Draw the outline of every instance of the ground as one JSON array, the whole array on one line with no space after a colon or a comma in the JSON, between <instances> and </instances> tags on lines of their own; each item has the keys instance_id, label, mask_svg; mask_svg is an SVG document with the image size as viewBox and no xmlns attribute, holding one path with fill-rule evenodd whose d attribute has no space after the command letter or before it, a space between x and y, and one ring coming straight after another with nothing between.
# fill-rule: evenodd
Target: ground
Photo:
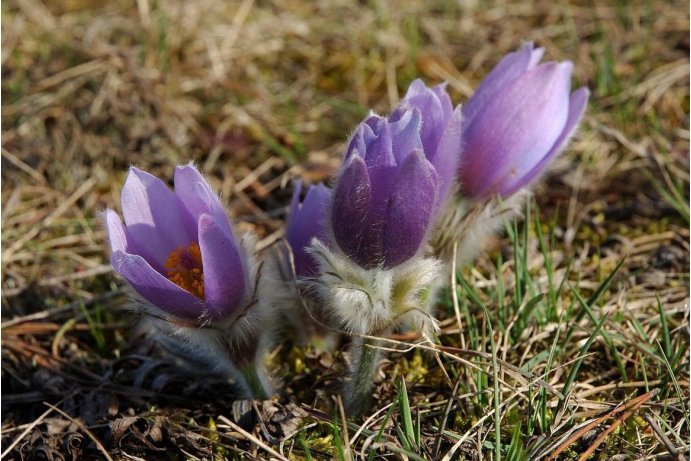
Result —
<instances>
[{"instance_id":1,"label":"ground","mask_svg":"<svg viewBox=\"0 0 691 461\"><path fill-rule=\"evenodd\" d=\"M291 0L257 1L67 1L12 0L2 3L2 458L7 459L367 459L683 459L689 448L689 6L683 1L437 1L431 2ZM347 360L341 349L326 354L292 344L288 334L267 359L280 384L278 398L264 402L234 401L232 387L204 376L183 374L138 335L121 283L112 274L99 213L107 207L119 209L119 193L130 164L170 179L175 165L194 160L223 197L239 229L255 231L264 247L281 238L293 176L313 182L330 179L338 166L345 139L370 108L380 113L391 111L412 79L448 83L454 103L462 103L497 61L527 39L546 47L546 59L574 61L574 86L587 85L593 93L581 130L536 188L522 220L507 225L471 266L461 268L443 293L437 311L442 328L437 345L415 346L415 335L389 338L399 351L388 354L377 379L373 405L365 417L343 422L337 398Z\"/></svg>"}]
</instances>

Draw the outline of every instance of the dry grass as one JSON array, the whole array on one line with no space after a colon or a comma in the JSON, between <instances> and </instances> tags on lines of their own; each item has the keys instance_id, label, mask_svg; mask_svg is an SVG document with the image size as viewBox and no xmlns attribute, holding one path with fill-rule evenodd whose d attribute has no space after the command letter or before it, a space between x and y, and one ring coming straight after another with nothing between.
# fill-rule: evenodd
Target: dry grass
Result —
<instances>
[{"instance_id":1,"label":"dry grass","mask_svg":"<svg viewBox=\"0 0 691 461\"><path fill-rule=\"evenodd\" d=\"M495 431L498 427L507 459L520 447L530 459L577 459L591 447L611 459L676 459L689 445L689 234L688 230L689 136L689 15L685 2L493 2L297 1L66 1L14 0L2 3L2 447L5 459L198 459L245 457L306 459L359 458L375 448L382 458L490 459L495 456ZM271 357L276 374L285 378L278 402L233 403L231 390L222 383L188 379L134 336L119 288L111 275L98 212L119 205L118 196L129 164L170 178L174 165L195 159L226 200L240 227L257 231L265 246L280 238L290 176L326 181L337 169L343 141L370 106L382 114L391 109L411 79L448 80L454 101L463 101L498 59L528 38L547 48L548 59L573 59L576 83L589 85L594 95L580 133L537 191L530 226L496 240L474 266L459 271L459 327L450 294L439 308L443 329L439 344L393 353L383 367L371 416L346 424L338 418L337 396L345 358L283 346ZM418 442L404 438L406 411L422 423ZM409 408L396 384L405 377ZM239 418L242 413L257 419L255 425Z\"/></svg>"}]
</instances>

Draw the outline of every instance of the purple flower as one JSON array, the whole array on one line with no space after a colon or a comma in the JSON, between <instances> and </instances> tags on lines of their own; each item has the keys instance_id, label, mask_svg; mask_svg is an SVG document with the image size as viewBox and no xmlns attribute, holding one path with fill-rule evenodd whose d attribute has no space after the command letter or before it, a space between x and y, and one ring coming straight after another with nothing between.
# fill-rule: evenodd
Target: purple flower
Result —
<instances>
[{"instance_id":1,"label":"purple flower","mask_svg":"<svg viewBox=\"0 0 691 461\"><path fill-rule=\"evenodd\" d=\"M160 179L136 168L131 168L122 191L121 200L126 226L123 225L117 213L110 209L106 210L104 218L112 252L111 262L116 272L123 276L140 295L157 307L173 315L188 319L210 318L217 321L235 312L245 297L249 284L241 250L236 241L220 201L200 173L191 165L176 167L174 178L175 192L171 191Z\"/></svg>"},{"instance_id":2,"label":"purple flower","mask_svg":"<svg viewBox=\"0 0 691 461\"><path fill-rule=\"evenodd\" d=\"M395 121L401 118L407 109L417 108L421 112L422 124L420 134L422 145L425 155L440 176L440 195L443 200L450 186L454 183L459 160L459 146L461 145L462 127L461 123L462 113L460 105L454 110L451 100L445 88L447 84L441 84L431 88L426 87L422 80L418 79L411 83L404 98L398 108L389 117L389 121Z\"/></svg>"},{"instance_id":3,"label":"purple flower","mask_svg":"<svg viewBox=\"0 0 691 461\"><path fill-rule=\"evenodd\" d=\"M330 222L335 241L346 256L365 269L379 268L390 269L414 257L424 242L442 199L440 176L425 151L421 136L422 112L417 108L398 110L391 119L371 115L359 125L350 141L334 192Z\"/></svg>"},{"instance_id":4,"label":"purple flower","mask_svg":"<svg viewBox=\"0 0 691 461\"><path fill-rule=\"evenodd\" d=\"M483 81L463 109L464 120L463 139L459 180L464 195L475 198L481 198L496 194L506 197L521 188L526 186L543 170L550 159L557 154L570 138L582 116L589 96L589 91L583 87L570 94L572 65L569 61L538 64L544 52L543 48L533 49L533 43L527 43L520 50L508 54Z\"/></svg>"},{"instance_id":5,"label":"purple flower","mask_svg":"<svg viewBox=\"0 0 691 461\"><path fill-rule=\"evenodd\" d=\"M301 181L297 181L290 208L286 230L286 238L293 252L296 274L300 276L314 276L318 274L315 262L311 255L305 251L314 237L318 238L321 242L326 242L326 230L327 210L331 194L329 189L322 184L309 187L302 203L300 203L300 195L302 187Z\"/></svg>"}]
</instances>

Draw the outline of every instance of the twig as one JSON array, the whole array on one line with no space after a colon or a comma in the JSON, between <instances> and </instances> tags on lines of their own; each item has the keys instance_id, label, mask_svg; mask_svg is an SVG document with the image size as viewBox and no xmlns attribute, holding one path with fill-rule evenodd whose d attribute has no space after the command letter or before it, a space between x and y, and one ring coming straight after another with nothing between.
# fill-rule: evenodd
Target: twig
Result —
<instances>
[{"instance_id":1,"label":"twig","mask_svg":"<svg viewBox=\"0 0 691 461\"><path fill-rule=\"evenodd\" d=\"M458 242L454 242L452 252L452 262L451 285L451 291L454 310L455 315L459 330L460 339L461 343L461 348L466 350L466 344L462 326L459 304L457 289L456 273L457 269L457 256Z\"/></svg>"},{"instance_id":2,"label":"twig","mask_svg":"<svg viewBox=\"0 0 691 461\"><path fill-rule=\"evenodd\" d=\"M224 416L218 416L218 420L229 426L235 431L239 433L247 439L274 456L283 461L290 461L290 460L276 451L252 434L248 432Z\"/></svg>"},{"instance_id":3,"label":"twig","mask_svg":"<svg viewBox=\"0 0 691 461\"><path fill-rule=\"evenodd\" d=\"M40 184L43 185L47 184L46 178L35 169L30 166L13 154L3 147L0 154L7 159L11 163L18 168L26 173L30 176Z\"/></svg>"},{"instance_id":4,"label":"twig","mask_svg":"<svg viewBox=\"0 0 691 461\"><path fill-rule=\"evenodd\" d=\"M665 446L669 453L674 456L678 455L680 450L677 449L670 440L664 433L661 429L657 423L650 415L647 414L642 416L649 425L658 438Z\"/></svg>"},{"instance_id":5,"label":"twig","mask_svg":"<svg viewBox=\"0 0 691 461\"><path fill-rule=\"evenodd\" d=\"M54 408L49 408L35 420L27 426L23 432L7 447L5 451L0 454L0 459L8 455L17 444L52 412L54 411Z\"/></svg>"},{"instance_id":6,"label":"twig","mask_svg":"<svg viewBox=\"0 0 691 461\"><path fill-rule=\"evenodd\" d=\"M557 456L565 450L573 443L582 437L586 433L608 419L620 413L629 409L635 410L659 392L659 388L654 390L643 395L633 399L627 403L598 418L583 427L568 438L551 453L546 459L546 461L550 461L556 459ZM611 431L605 431L605 435Z\"/></svg>"}]
</instances>

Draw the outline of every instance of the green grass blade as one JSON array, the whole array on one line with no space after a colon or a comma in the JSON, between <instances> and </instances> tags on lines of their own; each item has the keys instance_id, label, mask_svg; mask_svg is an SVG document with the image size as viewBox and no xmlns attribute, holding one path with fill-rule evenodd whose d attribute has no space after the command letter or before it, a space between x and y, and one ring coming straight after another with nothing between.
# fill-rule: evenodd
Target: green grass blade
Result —
<instances>
[{"instance_id":1,"label":"green grass blade","mask_svg":"<svg viewBox=\"0 0 691 461\"><path fill-rule=\"evenodd\" d=\"M555 414L558 414L561 410L566 401L571 388L581 365L590 347L598 335L605 323L609 315L604 315L588 339L579 352L579 358L573 365L568 375L563 388L562 393L564 397L559 402Z\"/></svg>"},{"instance_id":2,"label":"green grass blade","mask_svg":"<svg viewBox=\"0 0 691 461\"><path fill-rule=\"evenodd\" d=\"M403 439L408 445L407 449L412 449L417 450L415 431L413 424L412 417L405 381L402 377L399 382L398 393L399 411L401 416L403 429Z\"/></svg>"},{"instance_id":3,"label":"green grass blade","mask_svg":"<svg viewBox=\"0 0 691 461\"><path fill-rule=\"evenodd\" d=\"M483 308L488 324L488 328L490 332L489 336L491 347L492 356L493 378L494 407L495 427L495 461L501 461L501 412L499 388L497 350L488 309L483 304Z\"/></svg>"},{"instance_id":4,"label":"green grass blade","mask_svg":"<svg viewBox=\"0 0 691 461\"><path fill-rule=\"evenodd\" d=\"M392 404L387 412L379 429L374 439L373 443L375 444L379 443L384 430L386 428L387 424L393 413L394 407L396 406ZM371 449L367 459L371 461L373 460L377 450Z\"/></svg>"}]
</instances>

